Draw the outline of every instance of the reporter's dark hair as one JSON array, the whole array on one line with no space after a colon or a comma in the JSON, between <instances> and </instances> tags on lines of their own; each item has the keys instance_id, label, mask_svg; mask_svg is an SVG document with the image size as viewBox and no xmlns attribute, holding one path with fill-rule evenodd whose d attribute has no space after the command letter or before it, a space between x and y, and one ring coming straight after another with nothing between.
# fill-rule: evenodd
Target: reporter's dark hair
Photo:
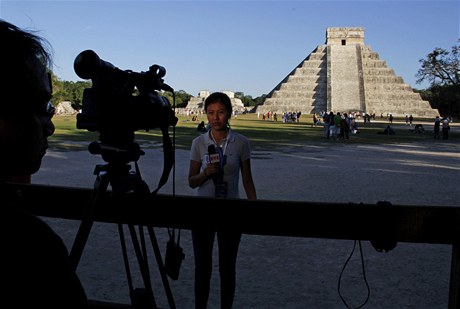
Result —
<instances>
[{"instance_id":1,"label":"reporter's dark hair","mask_svg":"<svg viewBox=\"0 0 460 309\"><path fill-rule=\"evenodd\" d=\"M216 103L217 102L223 104L225 107L230 116L232 115L232 107L231 100L228 95L222 92L214 92L205 99L204 108L205 111L207 111L207 107L212 103Z\"/></svg>"}]
</instances>

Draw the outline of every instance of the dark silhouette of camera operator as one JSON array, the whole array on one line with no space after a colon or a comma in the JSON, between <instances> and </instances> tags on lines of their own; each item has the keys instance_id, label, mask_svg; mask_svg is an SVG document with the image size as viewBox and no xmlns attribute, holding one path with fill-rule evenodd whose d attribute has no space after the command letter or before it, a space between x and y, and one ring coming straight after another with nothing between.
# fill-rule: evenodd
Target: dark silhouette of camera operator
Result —
<instances>
[{"instance_id":1,"label":"dark silhouette of camera operator","mask_svg":"<svg viewBox=\"0 0 460 309\"><path fill-rule=\"evenodd\" d=\"M1 238L2 248L2 287L1 291L2 301L9 304L9 308L88 308L88 302L83 288L75 272L69 262L67 249L62 240L45 222L25 211L21 207L24 202L19 193L6 183L13 181L29 181L31 175L38 171L48 146L46 138L54 133L54 126L51 120L54 114L54 108L50 102L52 91L50 70L51 60L47 42L32 32L27 32L5 21L0 20L0 38L2 47L0 51L0 71L3 76L0 85L0 185L1 207L4 219L9 224L2 224ZM37 201L37 203L46 203L46 201Z\"/></svg>"}]
</instances>

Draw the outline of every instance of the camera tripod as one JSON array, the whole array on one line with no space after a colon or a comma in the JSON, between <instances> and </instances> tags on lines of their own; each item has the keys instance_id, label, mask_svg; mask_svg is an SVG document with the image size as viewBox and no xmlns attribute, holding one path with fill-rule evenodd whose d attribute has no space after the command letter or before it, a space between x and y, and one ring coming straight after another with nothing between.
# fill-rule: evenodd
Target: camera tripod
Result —
<instances>
[{"instance_id":1,"label":"camera tripod","mask_svg":"<svg viewBox=\"0 0 460 309\"><path fill-rule=\"evenodd\" d=\"M149 187L142 179L138 165L137 160L143 152L137 145L133 148L134 154L127 154L127 152L113 147L104 147L94 141L89 148L91 153L101 153L107 162L106 158L110 158L107 164L97 165L94 172L97 176L94 184L94 188L88 205L78 231L69 256L70 262L76 271L82 254L94 222L94 214L101 197L106 193L109 185L111 185L113 196L119 194L132 191L136 194L150 194ZM127 278L130 292L131 303L134 308L149 308L158 309L156 303L150 278L150 274L144 232L144 226L138 226L139 238L134 224L127 224L144 285L144 288L134 288L130 271L127 248L125 240L123 224L118 222L118 228ZM146 226L150 239L151 243L170 308L175 309L175 304L166 273L157 240L152 226ZM131 171L131 165L127 163L126 158L134 159L135 171Z\"/></svg>"}]
</instances>

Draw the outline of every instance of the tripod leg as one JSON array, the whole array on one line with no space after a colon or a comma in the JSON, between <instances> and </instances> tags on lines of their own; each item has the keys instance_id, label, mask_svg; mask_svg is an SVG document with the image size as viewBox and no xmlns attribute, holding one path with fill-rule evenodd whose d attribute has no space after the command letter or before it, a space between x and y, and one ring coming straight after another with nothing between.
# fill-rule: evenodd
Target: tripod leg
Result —
<instances>
[{"instance_id":1,"label":"tripod leg","mask_svg":"<svg viewBox=\"0 0 460 309\"><path fill-rule=\"evenodd\" d=\"M154 231L153 227L149 226L147 228L149 233L152 245L157 262L159 270L162 280L166 295L167 296L169 305L171 309L175 309L176 307L172 292L169 283L166 272L164 266L161 254L156 237Z\"/></svg>"},{"instance_id":2,"label":"tripod leg","mask_svg":"<svg viewBox=\"0 0 460 309\"><path fill-rule=\"evenodd\" d=\"M94 222L93 214L97 204L101 192L106 192L109 183L108 174L104 174L106 175L98 176L95 182L95 188L92 194L84 216L81 223L74 242L71 250L69 256L70 262L75 271L77 269L79 262L91 230L92 226Z\"/></svg>"},{"instance_id":3,"label":"tripod leg","mask_svg":"<svg viewBox=\"0 0 460 309\"><path fill-rule=\"evenodd\" d=\"M135 253L137 258L141 273L144 283L145 289L142 293L138 294L132 294L131 296L132 302L135 307L142 308L157 308L154 297L153 293L153 289L151 284L149 268L148 269L147 255L142 253L140 245L135 230L134 225L128 223L128 226L131 236ZM140 227L140 236L145 248L145 240L143 240L143 232Z\"/></svg>"},{"instance_id":4,"label":"tripod leg","mask_svg":"<svg viewBox=\"0 0 460 309\"><path fill-rule=\"evenodd\" d=\"M128 284L130 292L131 293L133 293L134 289L130 270L129 262L126 245L123 228L123 226L120 222L118 225L121 246L122 248L122 253L125 266L125 270L127 275Z\"/></svg>"}]
</instances>

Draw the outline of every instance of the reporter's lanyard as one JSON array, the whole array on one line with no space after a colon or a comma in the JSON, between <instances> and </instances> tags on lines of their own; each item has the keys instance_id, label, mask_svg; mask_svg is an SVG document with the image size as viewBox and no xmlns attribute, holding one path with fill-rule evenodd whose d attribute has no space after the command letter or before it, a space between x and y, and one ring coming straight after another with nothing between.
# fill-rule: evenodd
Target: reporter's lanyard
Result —
<instances>
[{"instance_id":1,"label":"reporter's lanyard","mask_svg":"<svg viewBox=\"0 0 460 309\"><path fill-rule=\"evenodd\" d=\"M228 139L227 139L223 147L216 145L216 151L218 152L220 160L220 167L223 168L225 166L226 162L226 155L225 155L228 144Z\"/></svg>"},{"instance_id":2,"label":"reporter's lanyard","mask_svg":"<svg viewBox=\"0 0 460 309\"><path fill-rule=\"evenodd\" d=\"M226 162L226 156L225 156L229 140L229 138L230 132L228 132L225 143L222 147L217 144L212 134L212 132L210 132L211 138L214 143L216 150L219 155L220 167L222 168L225 166Z\"/></svg>"}]
</instances>

